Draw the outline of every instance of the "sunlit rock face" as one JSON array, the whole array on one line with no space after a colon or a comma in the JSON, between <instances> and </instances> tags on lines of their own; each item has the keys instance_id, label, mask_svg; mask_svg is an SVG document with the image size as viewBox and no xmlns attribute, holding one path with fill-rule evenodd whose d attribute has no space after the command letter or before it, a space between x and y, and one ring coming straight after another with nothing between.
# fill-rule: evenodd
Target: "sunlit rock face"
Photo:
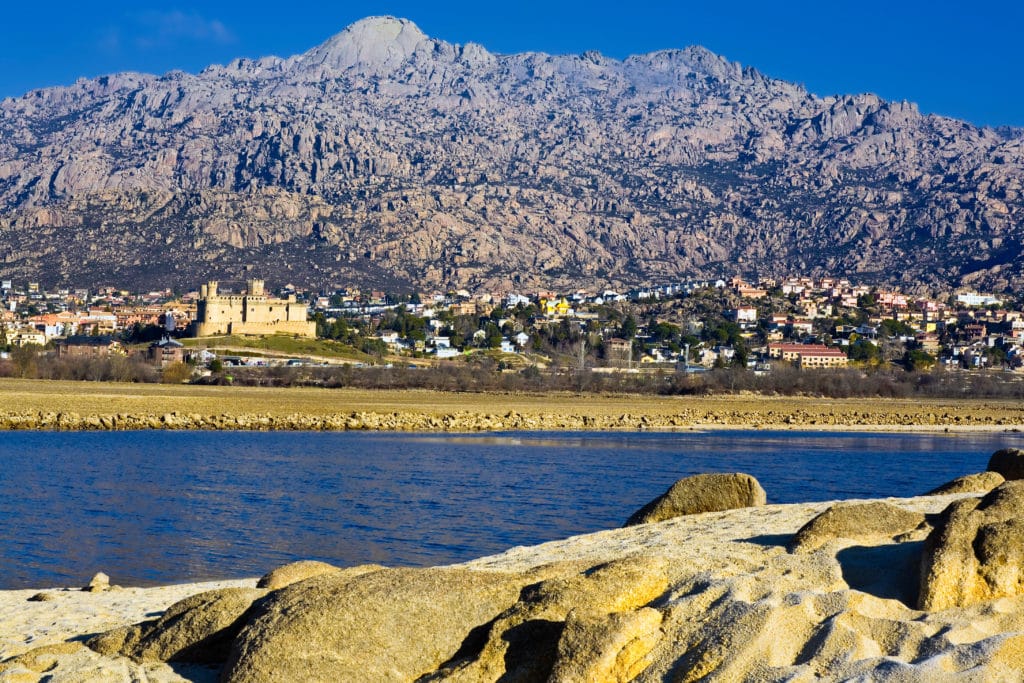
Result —
<instances>
[{"instance_id":1,"label":"sunlit rock face","mask_svg":"<svg viewBox=\"0 0 1024 683\"><path fill-rule=\"evenodd\" d=\"M1000 288L1020 276L1024 204L1024 134L1018 130L995 130L919 113L914 105L866 95L821 97L695 46L614 60L600 55L493 54L477 44L455 45L428 37L408 20L380 17L361 20L304 55L237 60L193 74L115 74L0 101L0 266L5 274L55 281L191 284L209 277L243 278L248 266L271 278L312 285L356 279L365 283L411 283L439 287L507 287L629 284L699 275L826 273L919 286L952 283Z\"/></svg>"}]
</instances>

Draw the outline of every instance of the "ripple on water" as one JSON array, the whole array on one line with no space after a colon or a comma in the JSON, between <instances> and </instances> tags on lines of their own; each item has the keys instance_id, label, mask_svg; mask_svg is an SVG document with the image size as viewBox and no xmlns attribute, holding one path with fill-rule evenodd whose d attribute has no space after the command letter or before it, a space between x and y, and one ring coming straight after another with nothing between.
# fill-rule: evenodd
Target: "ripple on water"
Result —
<instances>
[{"instance_id":1,"label":"ripple on water","mask_svg":"<svg viewBox=\"0 0 1024 683\"><path fill-rule=\"evenodd\" d=\"M100 569L120 584L139 585L256 575L295 559L317 559L344 565L367 563L430 565L462 561L508 549L621 525L630 514L682 476L703 472L745 471L761 480L771 503L914 495L962 474L982 470L992 450L1022 444L1022 434L838 434L818 432L542 433L443 435L348 433L148 432L6 432L0 438L0 588L79 585Z\"/></svg>"}]
</instances>

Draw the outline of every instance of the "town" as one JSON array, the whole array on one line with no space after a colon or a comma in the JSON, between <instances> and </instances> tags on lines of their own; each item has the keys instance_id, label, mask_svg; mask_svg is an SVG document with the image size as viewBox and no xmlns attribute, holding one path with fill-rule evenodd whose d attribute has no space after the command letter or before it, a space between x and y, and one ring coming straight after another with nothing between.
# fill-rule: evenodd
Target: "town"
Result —
<instances>
[{"instance_id":1,"label":"town","mask_svg":"<svg viewBox=\"0 0 1024 683\"><path fill-rule=\"evenodd\" d=\"M133 293L110 286L91 291L78 288L45 289L36 284L0 280L0 359L8 364L7 374L29 376L26 360L48 354L65 359L121 356L152 367L169 382L219 375L234 367L326 365L425 367L464 359L488 358L496 370L525 372L547 369L618 373L680 372L693 375L716 369L746 369L759 376L782 367L804 370L897 366L913 372L939 367L955 371L991 369L1013 372L1024 367L1024 313L1019 298L963 291L922 298L843 279L798 277L750 282L736 276L730 280L693 280L631 291L499 293L448 292L399 294L339 287L323 292L304 291L285 284L269 295L262 280L233 283L209 282L188 293L168 290Z\"/></svg>"}]
</instances>

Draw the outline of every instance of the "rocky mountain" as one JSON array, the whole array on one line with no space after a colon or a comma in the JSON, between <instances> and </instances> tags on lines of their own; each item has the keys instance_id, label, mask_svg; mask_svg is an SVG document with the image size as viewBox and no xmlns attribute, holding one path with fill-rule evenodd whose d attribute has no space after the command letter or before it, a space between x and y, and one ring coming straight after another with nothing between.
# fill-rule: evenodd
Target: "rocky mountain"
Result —
<instances>
[{"instance_id":1,"label":"rocky mountain","mask_svg":"<svg viewBox=\"0 0 1024 683\"><path fill-rule=\"evenodd\" d=\"M619 61L599 55L493 54L477 44L455 45L429 38L409 21L385 17L361 20L307 53L287 58L242 59L195 74L116 74L0 101L0 275L53 282L191 285L207 277L242 278L247 271L301 286L359 282L387 286L491 288L652 283L690 276L827 273L907 286L970 285L1000 289L1018 284L1024 269L1024 130L984 128L919 112L913 104L864 95L821 97L697 47L656 52Z\"/></svg>"}]
</instances>

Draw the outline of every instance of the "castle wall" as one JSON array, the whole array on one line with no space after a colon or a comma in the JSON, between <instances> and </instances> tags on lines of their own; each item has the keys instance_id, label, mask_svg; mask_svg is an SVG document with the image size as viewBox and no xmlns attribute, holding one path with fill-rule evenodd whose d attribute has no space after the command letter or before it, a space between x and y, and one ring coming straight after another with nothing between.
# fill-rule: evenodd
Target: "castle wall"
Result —
<instances>
[{"instance_id":1,"label":"castle wall","mask_svg":"<svg viewBox=\"0 0 1024 683\"><path fill-rule=\"evenodd\" d=\"M217 283L211 282L201 288L201 292L207 295L198 301L196 322L192 324L191 333L196 337L232 334L265 335L279 333L292 334L314 338L316 333L315 323L307 320L307 308L290 297L286 300L266 297L263 293L263 283L259 280L250 281L251 294L243 296L217 296Z\"/></svg>"}]
</instances>

